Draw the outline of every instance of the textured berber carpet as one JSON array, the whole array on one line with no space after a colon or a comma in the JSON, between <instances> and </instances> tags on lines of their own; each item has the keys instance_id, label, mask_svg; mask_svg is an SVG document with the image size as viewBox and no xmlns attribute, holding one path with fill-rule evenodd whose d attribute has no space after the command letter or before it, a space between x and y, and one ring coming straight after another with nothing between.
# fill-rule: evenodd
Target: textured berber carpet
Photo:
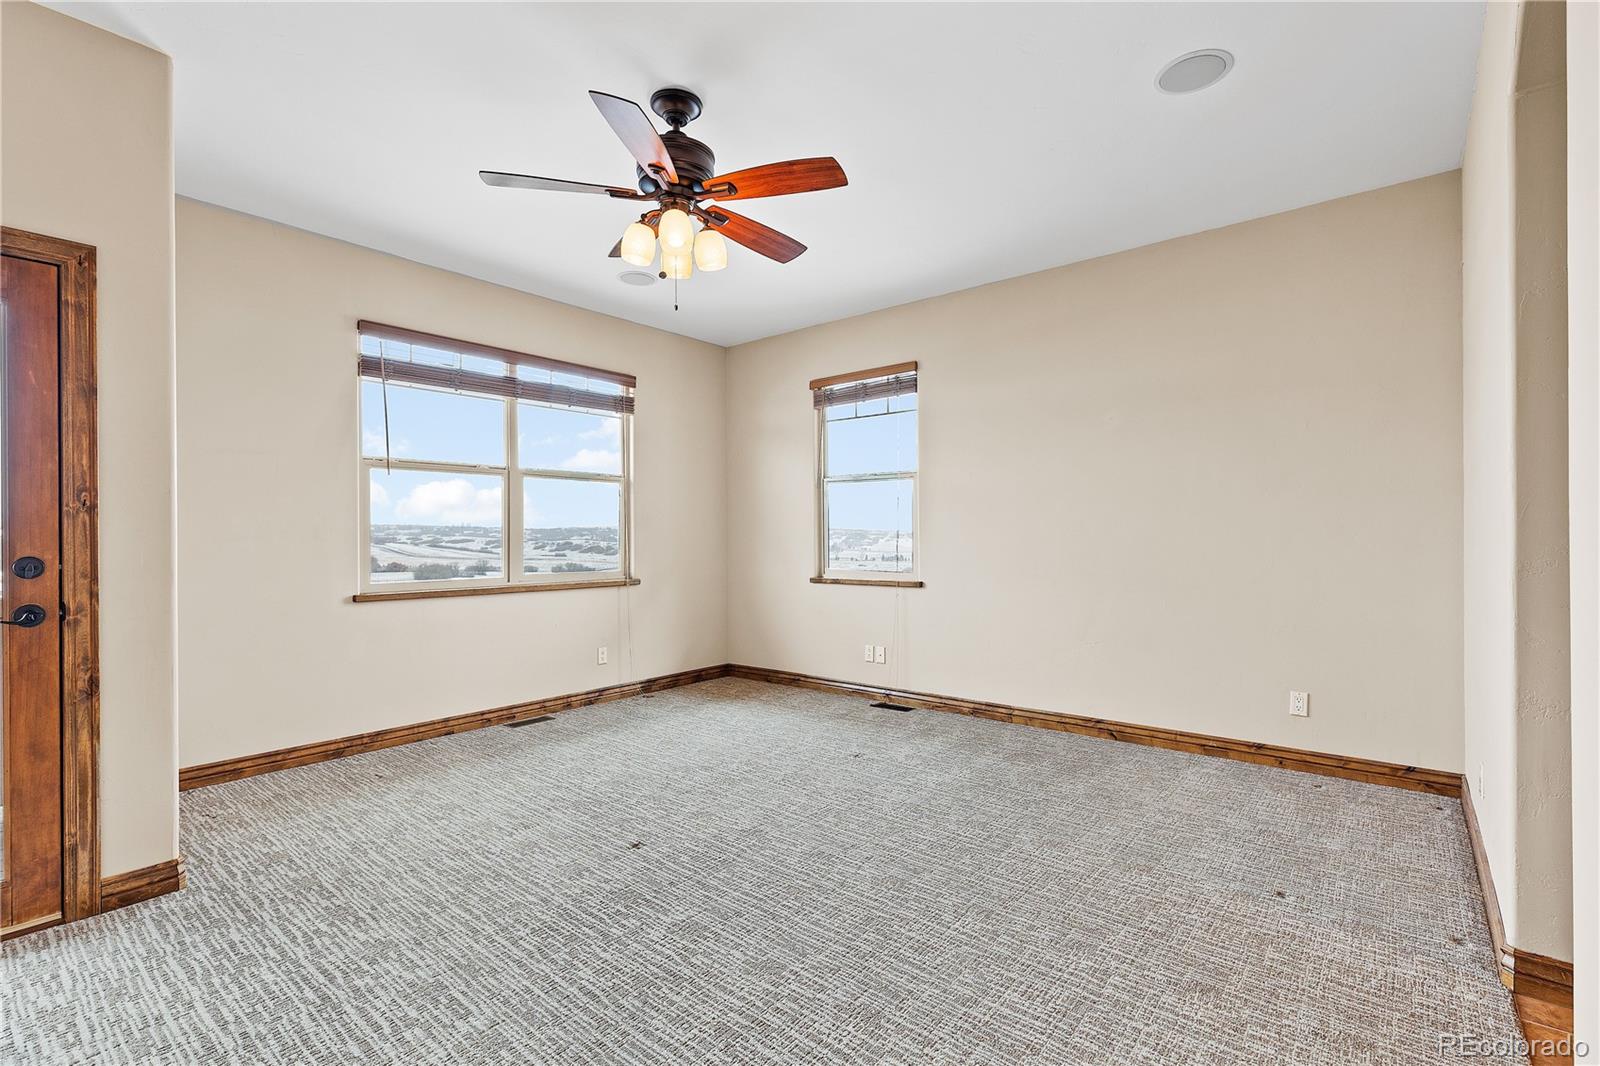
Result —
<instances>
[{"instance_id":1,"label":"textured berber carpet","mask_svg":"<svg viewBox=\"0 0 1600 1066\"><path fill-rule=\"evenodd\" d=\"M489 729L184 793L187 891L7 944L0 1002L0 1061L11 1063L555 1064L780 1063L1301 1064L1458 1062L1438 1050L1445 1032L1514 1041L1517 1030L1508 995L1498 981L1459 803L1428 795L945 714L871 709L865 700L729 679L566 713L547 723Z\"/></svg>"}]
</instances>

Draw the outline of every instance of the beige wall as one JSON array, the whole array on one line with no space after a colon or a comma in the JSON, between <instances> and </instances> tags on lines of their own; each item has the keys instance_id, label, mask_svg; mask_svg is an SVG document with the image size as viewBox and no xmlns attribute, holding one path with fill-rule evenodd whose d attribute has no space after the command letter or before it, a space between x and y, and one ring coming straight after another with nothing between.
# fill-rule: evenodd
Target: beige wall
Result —
<instances>
[{"instance_id":1,"label":"beige wall","mask_svg":"<svg viewBox=\"0 0 1600 1066\"><path fill-rule=\"evenodd\" d=\"M1561 4L1488 5L1463 173L1464 392L1465 690L1467 766L1510 944L1524 950L1569 959L1572 948L1567 417L1564 16Z\"/></svg>"},{"instance_id":2,"label":"beige wall","mask_svg":"<svg viewBox=\"0 0 1600 1066\"><path fill-rule=\"evenodd\" d=\"M178 201L179 616L184 714L181 757L184 766L719 663L725 660L723 349L195 202ZM362 317L637 374L635 513L637 587L354 604L358 568L356 321ZM599 645L609 646L609 666L595 665Z\"/></svg>"},{"instance_id":3,"label":"beige wall","mask_svg":"<svg viewBox=\"0 0 1600 1066\"><path fill-rule=\"evenodd\" d=\"M1511 91L1515 74L1519 5L1490 2L1486 11L1462 174L1463 224L1463 533L1465 769L1509 936L1516 916L1516 885L1514 877L1515 757L1514 703L1516 696L1514 596L1515 575L1515 394L1511 116Z\"/></svg>"},{"instance_id":4,"label":"beige wall","mask_svg":"<svg viewBox=\"0 0 1600 1066\"><path fill-rule=\"evenodd\" d=\"M29 3L3 3L0 7L0 215L3 224L94 245L98 256L98 345L100 504L101 792L102 874L112 874L171 859L177 854L176 742L173 545L174 455L173 193L170 61L157 52Z\"/></svg>"},{"instance_id":5,"label":"beige wall","mask_svg":"<svg viewBox=\"0 0 1600 1066\"><path fill-rule=\"evenodd\" d=\"M1595 865L1600 848L1600 641L1600 4L1572 3L1567 6L1567 192L1569 325L1570 524L1572 600L1572 752L1574 881L1573 890L1576 1038L1588 1044L1587 1062L1600 1062L1600 872Z\"/></svg>"},{"instance_id":6,"label":"beige wall","mask_svg":"<svg viewBox=\"0 0 1600 1066\"><path fill-rule=\"evenodd\" d=\"M1567 959L1571 957L1570 602L1568 529L1567 322L1565 179L1565 12L1560 3L1535 2L1524 7L1513 112L1516 334L1516 472L1517 792L1516 867L1518 910L1514 943L1519 948Z\"/></svg>"},{"instance_id":7,"label":"beige wall","mask_svg":"<svg viewBox=\"0 0 1600 1066\"><path fill-rule=\"evenodd\" d=\"M1449 173L1235 226L741 346L730 351L728 398L730 533L729 627L733 661L1459 771L1461 767L1461 312L1459 176ZM813 422L807 379L907 359L920 361L922 417L919 544L924 590L813 586ZM1311 692L1310 718L1287 715L1289 689ZM867 642L890 646L888 666L863 664L860 649Z\"/></svg>"}]
</instances>

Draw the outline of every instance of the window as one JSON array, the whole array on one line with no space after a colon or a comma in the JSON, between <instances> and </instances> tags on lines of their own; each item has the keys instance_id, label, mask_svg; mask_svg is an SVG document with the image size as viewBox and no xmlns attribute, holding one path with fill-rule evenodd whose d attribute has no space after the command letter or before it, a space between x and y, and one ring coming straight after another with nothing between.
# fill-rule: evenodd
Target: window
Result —
<instances>
[{"instance_id":1,"label":"window","mask_svg":"<svg viewBox=\"0 0 1600 1066\"><path fill-rule=\"evenodd\" d=\"M853 581L916 585L915 532L918 422L916 362L815 380L811 384L817 421L819 535L817 581Z\"/></svg>"},{"instance_id":2,"label":"window","mask_svg":"<svg viewBox=\"0 0 1600 1066\"><path fill-rule=\"evenodd\" d=\"M371 595L468 590L506 591L580 582L611 584L629 581L630 440L635 381L634 377L363 321L359 324L362 544L361 593Z\"/></svg>"}]
</instances>

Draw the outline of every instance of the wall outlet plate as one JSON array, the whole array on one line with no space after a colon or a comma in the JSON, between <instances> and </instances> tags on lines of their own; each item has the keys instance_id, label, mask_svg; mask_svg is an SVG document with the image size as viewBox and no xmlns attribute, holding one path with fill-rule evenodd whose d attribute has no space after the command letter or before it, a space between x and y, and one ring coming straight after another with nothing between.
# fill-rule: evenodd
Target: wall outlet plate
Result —
<instances>
[{"instance_id":1,"label":"wall outlet plate","mask_svg":"<svg viewBox=\"0 0 1600 1066\"><path fill-rule=\"evenodd\" d=\"M884 646L876 646L874 650L874 657L873 661L877 664L882 664L886 663L886 650Z\"/></svg>"},{"instance_id":2,"label":"wall outlet plate","mask_svg":"<svg viewBox=\"0 0 1600 1066\"><path fill-rule=\"evenodd\" d=\"M608 650L607 646L600 646L597 651L597 665L606 665L608 661Z\"/></svg>"},{"instance_id":3,"label":"wall outlet plate","mask_svg":"<svg viewBox=\"0 0 1600 1066\"><path fill-rule=\"evenodd\" d=\"M1305 692L1291 691L1289 695L1289 712L1292 716L1309 717L1309 694Z\"/></svg>"},{"instance_id":4,"label":"wall outlet plate","mask_svg":"<svg viewBox=\"0 0 1600 1066\"><path fill-rule=\"evenodd\" d=\"M868 644L864 646L864 661L868 663L874 662L874 645Z\"/></svg>"}]
</instances>

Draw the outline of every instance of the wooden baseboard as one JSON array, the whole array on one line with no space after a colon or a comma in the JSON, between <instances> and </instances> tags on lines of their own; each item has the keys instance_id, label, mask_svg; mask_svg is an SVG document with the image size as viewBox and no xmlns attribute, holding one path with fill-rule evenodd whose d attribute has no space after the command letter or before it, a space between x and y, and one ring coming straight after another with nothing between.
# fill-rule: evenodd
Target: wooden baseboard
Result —
<instances>
[{"instance_id":1,"label":"wooden baseboard","mask_svg":"<svg viewBox=\"0 0 1600 1066\"><path fill-rule=\"evenodd\" d=\"M1462 792L1463 814L1475 861L1500 979L1512 993L1514 1007L1530 1048L1530 1060L1536 1066L1571 1064L1574 1021L1573 994L1573 972L1571 963L1515 948L1506 941L1503 919L1470 787L1464 780Z\"/></svg>"},{"instance_id":2,"label":"wooden baseboard","mask_svg":"<svg viewBox=\"0 0 1600 1066\"><path fill-rule=\"evenodd\" d=\"M1513 961L1512 950L1506 942L1502 914L1470 787L1464 778L1461 797L1463 817L1473 854L1487 921L1491 935L1496 964L1503 982L1509 989L1512 985L1511 975Z\"/></svg>"},{"instance_id":3,"label":"wooden baseboard","mask_svg":"<svg viewBox=\"0 0 1600 1066\"><path fill-rule=\"evenodd\" d=\"M405 744L650 693L726 676L729 668L725 663L588 691L536 700L386 729L182 768L178 777L181 791Z\"/></svg>"},{"instance_id":4,"label":"wooden baseboard","mask_svg":"<svg viewBox=\"0 0 1600 1066\"><path fill-rule=\"evenodd\" d=\"M868 696L900 704L1169 749L1456 797L1462 791L1460 774L1161 728L926 693L890 689L790 672L734 664L729 669L733 677Z\"/></svg>"},{"instance_id":5,"label":"wooden baseboard","mask_svg":"<svg viewBox=\"0 0 1600 1066\"><path fill-rule=\"evenodd\" d=\"M164 862L102 878L100 892L100 912L105 912L148 900L168 893L180 891L186 886L187 878L184 860L181 856Z\"/></svg>"},{"instance_id":6,"label":"wooden baseboard","mask_svg":"<svg viewBox=\"0 0 1600 1066\"><path fill-rule=\"evenodd\" d=\"M1509 984L1518 1017L1529 1045L1531 1066L1571 1066L1574 1060L1573 1050L1574 1031L1573 964L1568 962L1511 947L1512 960Z\"/></svg>"}]
</instances>

